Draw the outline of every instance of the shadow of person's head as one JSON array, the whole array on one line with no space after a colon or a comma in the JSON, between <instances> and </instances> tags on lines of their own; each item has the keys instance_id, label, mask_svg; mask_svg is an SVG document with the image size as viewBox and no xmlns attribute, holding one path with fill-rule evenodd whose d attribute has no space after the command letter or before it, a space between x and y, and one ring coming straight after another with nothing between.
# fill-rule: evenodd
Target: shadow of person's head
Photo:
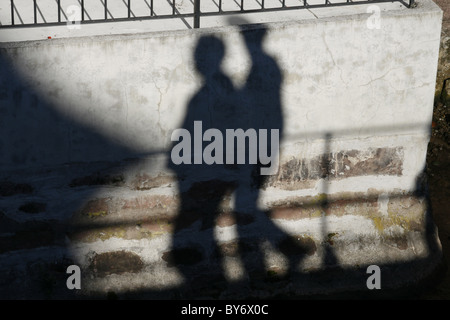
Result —
<instances>
[{"instance_id":1,"label":"shadow of person's head","mask_svg":"<svg viewBox=\"0 0 450 320\"><path fill-rule=\"evenodd\" d=\"M194 53L195 65L197 70L203 77L207 78L213 75L221 70L221 64L225 54L225 47L222 41L215 36L209 35L200 38L198 42Z\"/></svg>"}]
</instances>

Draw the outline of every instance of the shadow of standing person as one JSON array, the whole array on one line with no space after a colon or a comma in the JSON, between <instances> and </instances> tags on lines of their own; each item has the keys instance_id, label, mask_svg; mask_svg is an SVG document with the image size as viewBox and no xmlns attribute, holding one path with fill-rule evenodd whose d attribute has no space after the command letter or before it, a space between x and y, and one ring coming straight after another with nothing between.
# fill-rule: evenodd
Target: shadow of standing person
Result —
<instances>
[{"instance_id":1,"label":"shadow of standing person","mask_svg":"<svg viewBox=\"0 0 450 320\"><path fill-rule=\"evenodd\" d=\"M282 74L275 60L264 52L262 45L266 30L261 28L242 31L252 64L245 86L236 91L231 81L221 70L221 64L226 50L221 40L211 35L200 37L194 55L196 68L202 79L202 86L189 102L182 127L172 132L172 141L176 142L172 147L168 167L176 173L180 202L179 211L174 223L171 253L165 260L178 269L184 279L185 289L189 296L202 296L215 289L231 288L225 276L223 252L215 236L215 229L219 215L224 212L223 199L234 194L234 210L238 239L237 255L240 259L251 283L260 280L267 270L264 248L267 242L284 254L289 259L289 269L293 271L305 252L288 234L273 223L266 212L259 209L257 202L267 177L278 170L279 139L283 132L283 121L280 94ZM243 279L233 283L234 290L249 283ZM235 134L233 142L233 150L229 149L229 134L231 130ZM244 136L249 132L259 135L256 141ZM218 133L208 137L208 131ZM265 130L265 136L260 134Z\"/></svg>"},{"instance_id":2,"label":"shadow of standing person","mask_svg":"<svg viewBox=\"0 0 450 320\"><path fill-rule=\"evenodd\" d=\"M174 131L172 135L172 141L182 139L181 143L172 146L172 151L168 166L177 176L180 203L178 215L174 223L171 255L169 259L170 263L178 268L184 278L187 290L193 295L202 294L201 288L216 283L221 283L225 281L220 256L217 260L217 255L220 251L215 240L214 229L217 217L221 212L221 204L224 196L229 195L235 186L235 182L231 179L228 169L224 167L223 154L214 154L214 159L207 160L203 155L204 147L212 142L204 142L208 130L218 130L222 133L228 125L223 119L230 119L230 113L234 113L233 104L230 100L234 93L234 88L232 82L221 70L221 65L225 52L225 47L221 40L214 36L209 35L199 38L194 54L196 68L202 80L202 86L189 102L185 118L181 128ZM216 141L217 136L210 139L220 151L220 141ZM202 272L202 267L209 271L214 270L213 280L207 277L212 272ZM182 144L186 146L183 150L178 147Z\"/></svg>"},{"instance_id":3,"label":"shadow of standing person","mask_svg":"<svg viewBox=\"0 0 450 320\"><path fill-rule=\"evenodd\" d=\"M260 194L270 176L278 173L280 142L283 137L283 117L281 99L281 88L283 77L281 70L276 60L265 52L263 45L268 30L263 26L259 26L252 28L245 27L246 21L241 19L231 21L230 24L240 24L241 33L251 60L251 67L244 87L239 91L237 99L240 105L240 114L238 126L244 130L253 129L259 134L256 150L258 159L256 164L247 163L239 165L239 178L235 195L235 212L238 223L237 228L239 240L239 250L247 275L251 282L259 281L268 274L268 267L265 260L265 250L267 244L271 244L273 249L277 250L283 254L288 262L286 277L292 276L309 248L304 247L285 231L278 227L270 218L268 213L258 208L258 201ZM249 159L250 149L255 147L249 145L246 149L246 159ZM240 224L239 221L248 221L249 219L255 222L251 225ZM267 136L261 135L261 131L267 131Z\"/></svg>"}]
</instances>

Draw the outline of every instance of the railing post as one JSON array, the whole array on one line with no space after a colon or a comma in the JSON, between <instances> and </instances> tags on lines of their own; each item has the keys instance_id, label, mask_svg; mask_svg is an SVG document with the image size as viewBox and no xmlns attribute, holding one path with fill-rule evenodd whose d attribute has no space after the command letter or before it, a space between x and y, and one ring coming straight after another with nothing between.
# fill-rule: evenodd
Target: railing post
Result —
<instances>
[{"instance_id":1,"label":"railing post","mask_svg":"<svg viewBox=\"0 0 450 320\"><path fill-rule=\"evenodd\" d=\"M200 0L194 0L194 28L199 28L200 26Z\"/></svg>"},{"instance_id":2,"label":"railing post","mask_svg":"<svg viewBox=\"0 0 450 320\"><path fill-rule=\"evenodd\" d=\"M60 1L62 0L58 0L57 2L58 8L58 22L61 22L61 3Z\"/></svg>"},{"instance_id":3,"label":"railing post","mask_svg":"<svg viewBox=\"0 0 450 320\"><path fill-rule=\"evenodd\" d=\"M84 15L85 13L84 10L85 12L84 7L84 0L81 0L81 21L84 21Z\"/></svg>"},{"instance_id":4,"label":"railing post","mask_svg":"<svg viewBox=\"0 0 450 320\"><path fill-rule=\"evenodd\" d=\"M11 0L11 25L14 25L15 24L14 19L14 0Z\"/></svg>"},{"instance_id":5,"label":"railing post","mask_svg":"<svg viewBox=\"0 0 450 320\"><path fill-rule=\"evenodd\" d=\"M37 5L36 0L33 0L34 16L34 23L37 24Z\"/></svg>"}]
</instances>

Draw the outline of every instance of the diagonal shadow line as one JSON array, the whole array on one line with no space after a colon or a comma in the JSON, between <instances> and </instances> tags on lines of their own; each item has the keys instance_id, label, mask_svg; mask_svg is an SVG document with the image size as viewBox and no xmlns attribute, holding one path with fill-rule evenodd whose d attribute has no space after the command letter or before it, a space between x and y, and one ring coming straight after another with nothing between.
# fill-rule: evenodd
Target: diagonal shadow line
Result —
<instances>
[{"instance_id":1,"label":"diagonal shadow line","mask_svg":"<svg viewBox=\"0 0 450 320\"><path fill-rule=\"evenodd\" d=\"M109 9L107 7L106 10L108 15L109 13L110 18L113 19L114 19L114 18ZM104 6L105 6L105 2L104 0L100 0L101 4Z\"/></svg>"},{"instance_id":2,"label":"diagonal shadow line","mask_svg":"<svg viewBox=\"0 0 450 320\"><path fill-rule=\"evenodd\" d=\"M187 22L185 18L181 17L180 18L181 20L185 25L188 29L192 29L192 26ZM179 10L175 8L175 12L176 14L180 14ZM170 4L169 5L173 6L173 5L170 0L168 0L166 1ZM174 1L176 0L171 0Z\"/></svg>"},{"instance_id":3,"label":"diagonal shadow line","mask_svg":"<svg viewBox=\"0 0 450 320\"><path fill-rule=\"evenodd\" d=\"M147 0L144 0L144 2L147 6L149 10L150 8L150 12L151 16L152 14L156 16L155 12L154 11L154 7L153 9L151 5L150 4L150 0L148 3Z\"/></svg>"},{"instance_id":4,"label":"diagonal shadow line","mask_svg":"<svg viewBox=\"0 0 450 320\"><path fill-rule=\"evenodd\" d=\"M83 10L86 15L90 21L91 19L92 21L91 17L90 17L88 12L87 11L86 7L84 6ZM78 0L79 5L80 3L80 8L82 7L81 0Z\"/></svg>"},{"instance_id":5,"label":"diagonal shadow line","mask_svg":"<svg viewBox=\"0 0 450 320\"><path fill-rule=\"evenodd\" d=\"M14 10L18 17L22 25L23 23L24 25L24 23L20 15L16 6L15 5L14 3L13 6Z\"/></svg>"},{"instance_id":6,"label":"diagonal shadow line","mask_svg":"<svg viewBox=\"0 0 450 320\"><path fill-rule=\"evenodd\" d=\"M65 12L62 7L58 8L60 9L60 11L63 15L66 21L67 19L68 21L68 18ZM55 0L56 4L58 4L58 0Z\"/></svg>"},{"instance_id":7,"label":"diagonal shadow line","mask_svg":"<svg viewBox=\"0 0 450 320\"><path fill-rule=\"evenodd\" d=\"M43 20L44 23L48 23L47 22L44 16L43 15L43 14L40 9L37 3L36 6L36 7L40 15Z\"/></svg>"},{"instance_id":8,"label":"diagonal shadow line","mask_svg":"<svg viewBox=\"0 0 450 320\"><path fill-rule=\"evenodd\" d=\"M137 17L136 16L132 10L131 8L131 4L130 6L130 13L133 17ZM122 0L122 1L128 10L128 4L124 1L126 0Z\"/></svg>"}]
</instances>

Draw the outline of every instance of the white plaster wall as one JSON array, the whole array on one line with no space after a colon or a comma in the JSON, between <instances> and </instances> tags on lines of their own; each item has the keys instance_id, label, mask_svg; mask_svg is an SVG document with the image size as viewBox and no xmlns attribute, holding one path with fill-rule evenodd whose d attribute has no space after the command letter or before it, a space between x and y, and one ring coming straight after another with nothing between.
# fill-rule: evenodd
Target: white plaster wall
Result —
<instances>
[{"instance_id":1,"label":"white plaster wall","mask_svg":"<svg viewBox=\"0 0 450 320\"><path fill-rule=\"evenodd\" d=\"M145 157L167 152L171 133L183 120L187 103L199 86L192 55L197 41L202 35L215 34L225 42L226 52L223 69L238 87L244 83L249 69L249 60L240 31L236 26L218 28L125 35L86 37L1 44L2 62L0 108L0 164L2 169L34 167L80 161L122 160L130 155ZM269 31L264 46L267 52L277 60L284 76L281 94L286 136L283 142L282 158L286 159L300 152L303 157L312 157L323 152L324 134L332 133L331 151L343 148L404 147L405 152L403 177L388 177L389 187L409 189L424 166L431 117L438 57L441 11L429 0L421 1L416 9L386 11L381 14L380 29L370 29L367 24L370 14L347 15L267 24ZM95 133L99 140L95 142L82 130ZM102 141L114 144L114 148L108 148Z\"/></svg>"}]
</instances>

